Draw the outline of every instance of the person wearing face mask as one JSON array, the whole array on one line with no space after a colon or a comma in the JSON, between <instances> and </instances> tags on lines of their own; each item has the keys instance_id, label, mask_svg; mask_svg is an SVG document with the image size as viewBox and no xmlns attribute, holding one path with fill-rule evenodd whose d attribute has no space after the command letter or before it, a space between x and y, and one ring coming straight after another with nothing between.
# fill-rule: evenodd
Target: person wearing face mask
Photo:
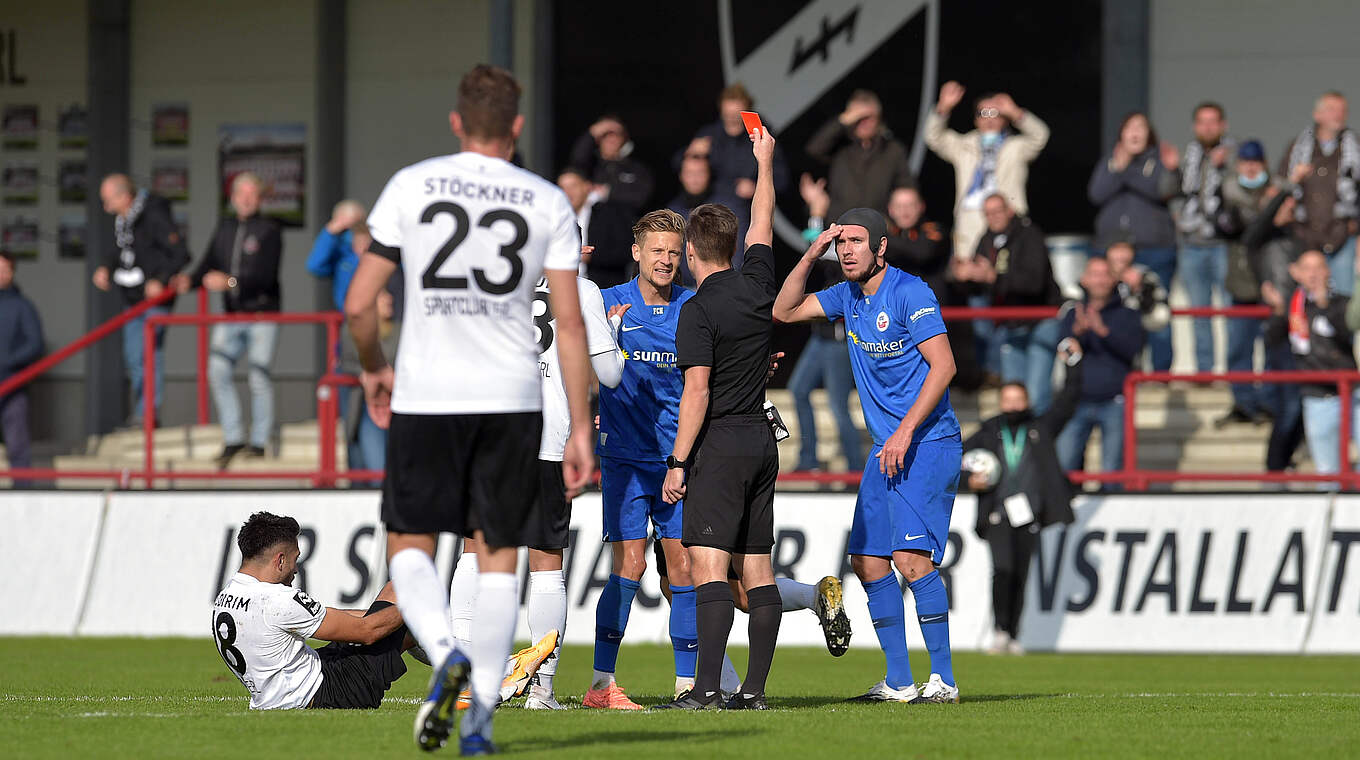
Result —
<instances>
[{"instance_id":1,"label":"person wearing face mask","mask_svg":"<svg viewBox=\"0 0 1360 760\"><path fill-rule=\"evenodd\" d=\"M1235 167L1221 186L1221 205L1214 217L1215 226L1223 238L1229 240L1226 287L1233 305L1253 305L1261 303L1260 291L1262 281L1269 279L1264 260L1266 253L1258 242L1260 225L1255 223L1266 205L1281 192L1288 193L1287 184L1269 173L1263 145L1258 140L1248 140L1237 147ZM1272 403L1276 387L1234 383L1232 387L1233 405L1227 414L1214 422L1218 428L1237 423L1263 423L1269 420L1279 405ZM1253 371L1255 342L1262 336L1263 321L1256 318L1234 318L1227 321L1227 371ZM1281 256L1276 245L1269 255L1287 265L1287 255ZM1248 229L1254 225L1258 230L1257 234L1247 235Z\"/></svg>"},{"instance_id":2,"label":"person wearing face mask","mask_svg":"<svg viewBox=\"0 0 1360 760\"><path fill-rule=\"evenodd\" d=\"M1072 338L1081 345L1085 366L1081 379L1080 401L1072 418L1058 437L1057 446L1060 460L1065 470L1081 470L1084 462L1087 442L1093 429L1100 426L1102 471L1121 470L1123 460L1124 398L1122 394L1124 381L1142 350L1146 335L1139 312L1124 306L1117 295L1109 263L1104 258L1091 258L1080 281L1087 297L1066 310L1061 322L1063 338Z\"/></svg>"},{"instance_id":3,"label":"person wearing face mask","mask_svg":"<svg viewBox=\"0 0 1360 760\"><path fill-rule=\"evenodd\" d=\"M981 448L994 454L1001 465L999 481L990 486L984 473L963 471L960 477L978 497L976 534L989 544L993 562L994 639L987 652L1020 654L1024 651L1018 641L1029 563L1040 529L1051 524L1073 522L1071 503L1075 491L1060 465L1055 442L1075 412L1079 402L1082 383L1082 355L1078 341L1067 341L1058 349L1058 358L1068 366L1064 387L1047 411L1036 416L1023 383L1008 383L1000 389L1000 414L983 421L979 429L962 444L965 452Z\"/></svg>"},{"instance_id":4,"label":"person wearing face mask","mask_svg":"<svg viewBox=\"0 0 1360 760\"><path fill-rule=\"evenodd\" d=\"M1008 198L1020 216L1028 215L1026 188L1029 165L1046 146L1050 133L1048 126L1034 114L1021 108L1005 93L984 94L975 101L974 129L964 135L948 128L950 114L964 96L965 89L959 82L949 81L942 86L937 106L928 115L925 127L924 141L931 150L954 166L956 198L953 238L955 255L970 258L986 228L982 205L988 196L999 193Z\"/></svg>"}]
</instances>

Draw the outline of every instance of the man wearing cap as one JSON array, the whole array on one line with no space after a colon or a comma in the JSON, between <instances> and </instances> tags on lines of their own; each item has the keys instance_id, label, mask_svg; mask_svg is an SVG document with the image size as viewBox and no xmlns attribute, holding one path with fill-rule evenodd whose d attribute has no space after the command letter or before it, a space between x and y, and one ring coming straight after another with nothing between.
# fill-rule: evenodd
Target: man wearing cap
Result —
<instances>
[{"instance_id":1,"label":"man wearing cap","mask_svg":"<svg viewBox=\"0 0 1360 760\"><path fill-rule=\"evenodd\" d=\"M864 415L875 443L860 484L848 547L853 569L865 588L870 613L887 663L886 677L858 700L868 701L923 702L957 702L959 693L953 673L948 630L948 593L937 571L945 550L962 452L958 422L949 402L948 385L956 369L936 295L921 279L884 263L888 228L880 212L858 207L848 211L815 239L783 284L773 308L774 318L785 322L845 318L848 346ZM906 651L903 595L893 568L901 572L913 593L920 628L930 654L932 675L922 687L914 685ZM845 281L812 295L805 291L812 264L835 242Z\"/></svg>"}]
</instances>

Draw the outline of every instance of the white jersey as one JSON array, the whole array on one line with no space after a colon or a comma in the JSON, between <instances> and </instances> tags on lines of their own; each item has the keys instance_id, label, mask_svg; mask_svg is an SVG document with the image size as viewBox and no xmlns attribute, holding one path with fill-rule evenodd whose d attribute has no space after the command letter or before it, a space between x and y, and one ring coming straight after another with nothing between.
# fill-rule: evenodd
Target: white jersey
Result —
<instances>
[{"instance_id":1,"label":"white jersey","mask_svg":"<svg viewBox=\"0 0 1360 760\"><path fill-rule=\"evenodd\" d=\"M580 256L580 238L575 216L564 193L556 185L500 159L466 152L432 158L399 170L383 189L368 219L374 251L402 264L405 280L405 309L396 361L392 411L407 414L464 414L530 412L542 409L541 394L534 369L537 353L531 307L535 285L545 269L576 271Z\"/></svg>"},{"instance_id":2,"label":"white jersey","mask_svg":"<svg viewBox=\"0 0 1360 760\"><path fill-rule=\"evenodd\" d=\"M556 339L556 321L551 312L546 279L540 279L534 295L533 314L538 344L543 403L543 423L539 460L559 462L563 460L565 445L570 433L570 413L560 367ZM598 286L585 278L577 277L576 281L582 314L586 329L587 353L592 356L618 349L606 313L602 296Z\"/></svg>"},{"instance_id":3,"label":"white jersey","mask_svg":"<svg viewBox=\"0 0 1360 760\"><path fill-rule=\"evenodd\" d=\"M215 599L212 612L212 626L217 649L229 668L249 691L251 709L286 709L307 707L322 682L322 669L319 655L305 643L321 624L327 609L298 588L262 581L238 571Z\"/></svg>"}]
</instances>

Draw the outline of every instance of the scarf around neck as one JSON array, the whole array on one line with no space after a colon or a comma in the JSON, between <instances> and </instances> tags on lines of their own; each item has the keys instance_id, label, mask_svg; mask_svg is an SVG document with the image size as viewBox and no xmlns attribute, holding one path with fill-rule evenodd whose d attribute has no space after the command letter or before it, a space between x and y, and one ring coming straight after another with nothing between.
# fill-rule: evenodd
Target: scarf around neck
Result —
<instances>
[{"instance_id":1,"label":"scarf around neck","mask_svg":"<svg viewBox=\"0 0 1360 760\"><path fill-rule=\"evenodd\" d=\"M1360 142L1352 130L1344 128L1337 138L1341 152L1337 174L1337 199L1333 209L1335 217L1345 219L1357 217L1357 179L1360 175ZM1299 165L1312 163L1314 151L1317 144L1314 126L1309 126L1298 135L1291 149L1287 176L1292 176L1294 169ZM1293 216L1297 222L1307 222L1307 212L1304 204L1298 203Z\"/></svg>"}]
</instances>

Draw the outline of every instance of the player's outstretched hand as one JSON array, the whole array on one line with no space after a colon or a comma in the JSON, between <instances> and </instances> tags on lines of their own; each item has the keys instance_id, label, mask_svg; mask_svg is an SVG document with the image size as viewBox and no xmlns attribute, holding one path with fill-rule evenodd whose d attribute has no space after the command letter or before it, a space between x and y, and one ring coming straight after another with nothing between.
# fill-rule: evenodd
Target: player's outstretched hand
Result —
<instances>
[{"instance_id":1,"label":"player's outstretched hand","mask_svg":"<svg viewBox=\"0 0 1360 760\"><path fill-rule=\"evenodd\" d=\"M571 498L589 484L595 473L595 460L591 442L593 438L592 431L586 428L572 430L565 447L563 461L563 475L567 498Z\"/></svg>"},{"instance_id":2,"label":"player's outstretched hand","mask_svg":"<svg viewBox=\"0 0 1360 760\"><path fill-rule=\"evenodd\" d=\"M685 472L683 468L673 468L668 470L663 486L663 500L669 504L674 504L684 498L686 490L685 480Z\"/></svg>"},{"instance_id":3,"label":"player's outstretched hand","mask_svg":"<svg viewBox=\"0 0 1360 760\"><path fill-rule=\"evenodd\" d=\"M911 443L915 430L902 425L890 436L877 456L880 461L880 471L890 478L894 477L900 472L904 471L905 454Z\"/></svg>"},{"instance_id":4,"label":"player's outstretched hand","mask_svg":"<svg viewBox=\"0 0 1360 760\"><path fill-rule=\"evenodd\" d=\"M390 365L373 372L362 371L360 375L360 383L362 387L369 416L380 429L388 429L391 419L391 397L394 384L394 372Z\"/></svg>"}]
</instances>

